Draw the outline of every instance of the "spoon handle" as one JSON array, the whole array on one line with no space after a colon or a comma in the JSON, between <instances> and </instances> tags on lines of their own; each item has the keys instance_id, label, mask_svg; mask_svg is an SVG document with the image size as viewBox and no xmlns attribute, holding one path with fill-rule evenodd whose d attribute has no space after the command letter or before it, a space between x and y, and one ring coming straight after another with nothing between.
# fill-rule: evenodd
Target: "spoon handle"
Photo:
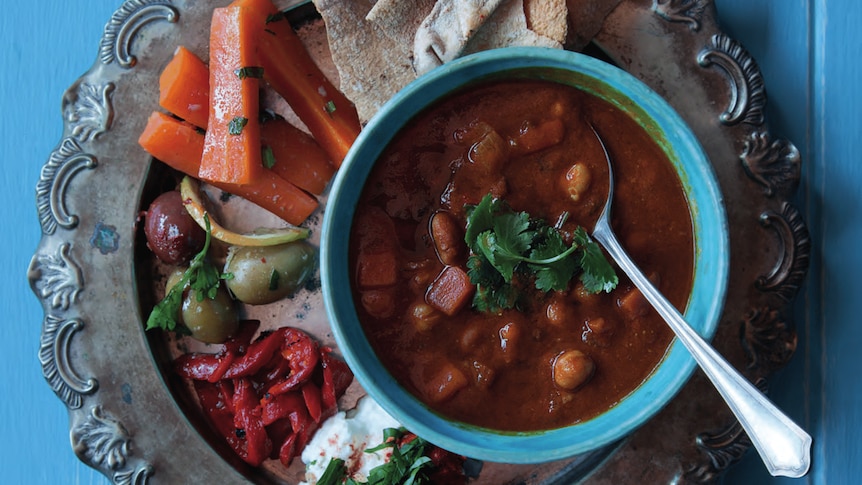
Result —
<instances>
[{"instance_id":1,"label":"spoon handle","mask_svg":"<svg viewBox=\"0 0 862 485\"><path fill-rule=\"evenodd\" d=\"M613 234L607 221L601 219L593 231L593 237L598 240L622 269L669 325L700 366L724 399L748 435L761 457L771 475L797 478L805 475L809 470L812 438L771 402L697 333L693 330L676 309L648 280L631 259Z\"/></svg>"}]
</instances>

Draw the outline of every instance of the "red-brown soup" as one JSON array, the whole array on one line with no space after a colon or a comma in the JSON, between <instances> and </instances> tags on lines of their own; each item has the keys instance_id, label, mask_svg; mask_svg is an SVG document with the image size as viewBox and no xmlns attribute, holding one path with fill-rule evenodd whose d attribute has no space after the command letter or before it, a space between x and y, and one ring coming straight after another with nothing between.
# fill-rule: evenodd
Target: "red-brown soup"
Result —
<instances>
[{"instance_id":1,"label":"red-brown soup","mask_svg":"<svg viewBox=\"0 0 862 485\"><path fill-rule=\"evenodd\" d=\"M352 287L360 320L374 350L397 380L430 407L453 419L495 429L524 431L556 428L588 419L605 411L635 389L661 361L673 335L621 272L618 287L609 293L589 294L575 276L563 291L540 291L528 284L519 285L516 307L483 313L472 306L476 292L468 277L469 250L464 240L468 206L478 204L487 194L556 228L567 243L578 226L592 229L608 191L606 163L598 141L589 129L591 124L601 133L615 165L614 227L621 241L639 265L678 308L683 308L691 290L694 258L691 216L679 179L663 152L637 123L611 104L570 86L541 81L505 81L473 87L434 105L411 121L385 149L368 178L358 204L350 237L350 259L354 277Z\"/></svg>"}]
</instances>

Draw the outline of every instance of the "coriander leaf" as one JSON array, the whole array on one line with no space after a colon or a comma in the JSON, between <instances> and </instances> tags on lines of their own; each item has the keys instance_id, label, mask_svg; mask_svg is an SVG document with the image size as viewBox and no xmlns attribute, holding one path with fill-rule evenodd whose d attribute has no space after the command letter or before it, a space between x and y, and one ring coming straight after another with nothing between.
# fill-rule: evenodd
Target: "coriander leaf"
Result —
<instances>
[{"instance_id":1,"label":"coriander leaf","mask_svg":"<svg viewBox=\"0 0 862 485\"><path fill-rule=\"evenodd\" d=\"M574 234L575 243L582 248L580 263L583 270L580 277L586 290L591 293L598 293L602 291L609 292L613 290L618 284L618 278L614 269L605 257L601 249L583 228L579 227Z\"/></svg>"},{"instance_id":2,"label":"coriander leaf","mask_svg":"<svg viewBox=\"0 0 862 485\"><path fill-rule=\"evenodd\" d=\"M473 298L472 305L477 311L492 313L498 313L504 309L514 308L517 297L517 293L512 285L504 281L501 274L483 257L474 254L467 260L468 275L476 288Z\"/></svg>"},{"instance_id":3,"label":"coriander leaf","mask_svg":"<svg viewBox=\"0 0 862 485\"><path fill-rule=\"evenodd\" d=\"M533 239L535 235L535 231L528 231L530 224L529 216L523 212L516 213L509 212L501 214L495 218L494 229L496 247L494 248L495 258L489 258L507 282L511 281L515 268L523 259L523 255L528 253Z\"/></svg>"},{"instance_id":4,"label":"coriander leaf","mask_svg":"<svg viewBox=\"0 0 862 485\"><path fill-rule=\"evenodd\" d=\"M523 287L527 280L532 279L533 286L540 291L565 290L572 278L580 271L582 280L589 292L610 291L619 283L615 272L596 243L591 240L584 228L577 228L572 246L566 244L557 228L552 227L544 220L530 217L526 212L514 212L506 203L487 194L478 204L465 206L467 217L465 240L471 253L468 263L468 274L476 289L473 300L473 307L479 311L494 312L514 307L520 297L518 290Z\"/></svg>"},{"instance_id":5,"label":"coriander leaf","mask_svg":"<svg viewBox=\"0 0 862 485\"><path fill-rule=\"evenodd\" d=\"M475 243L480 233L493 229L495 204L494 205L492 195L486 194L477 206L466 205L467 223L465 234L465 241L471 250L478 252L475 246Z\"/></svg>"},{"instance_id":6,"label":"coriander leaf","mask_svg":"<svg viewBox=\"0 0 862 485\"><path fill-rule=\"evenodd\" d=\"M542 244L536 245L530 255L530 260L537 261L549 261L554 260L554 264L544 264L530 263L529 267L535 272L536 278L535 284L536 288L542 291L558 290L563 291L578 269L577 261L571 255L574 251L566 245L559 233L551 227L545 226L541 232L544 237Z\"/></svg>"},{"instance_id":7,"label":"coriander leaf","mask_svg":"<svg viewBox=\"0 0 862 485\"><path fill-rule=\"evenodd\" d=\"M186 327L178 322L177 318L182 307L183 293L187 287L194 292L198 301L202 301L206 298L215 299L221 280L231 279L234 275L220 273L206 258L211 242L211 229L208 215L204 214L206 236L204 245L200 252L196 254L178 282L169 290L163 300L156 304L147 319L146 330L157 328L169 331L175 331L185 334L191 333Z\"/></svg>"}]
</instances>

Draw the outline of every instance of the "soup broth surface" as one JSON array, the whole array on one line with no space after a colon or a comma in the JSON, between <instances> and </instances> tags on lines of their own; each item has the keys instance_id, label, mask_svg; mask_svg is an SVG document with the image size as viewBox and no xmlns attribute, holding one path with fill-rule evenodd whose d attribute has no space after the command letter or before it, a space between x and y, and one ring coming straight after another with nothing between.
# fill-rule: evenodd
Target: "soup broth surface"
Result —
<instances>
[{"instance_id":1,"label":"soup broth surface","mask_svg":"<svg viewBox=\"0 0 862 485\"><path fill-rule=\"evenodd\" d=\"M525 431L557 428L589 419L612 407L641 383L664 357L673 334L620 270L618 287L609 293L588 294L576 276L564 291L543 292L522 284L516 307L495 312L480 312L469 303L442 308L431 294L447 271L467 273L469 253L464 240L468 206L478 204L487 194L556 228L568 243L578 225L590 232L601 210L608 190L608 173L602 150L589 125L600 133L613 160L616 181L613 217L615 233L636 262L678 309L684 309L692 284L694 252L691 216L681 184L671 164L643 128L614 106L577 88L546 81L504 81L475 86L437 103L410 122L384 151L367 180L357 207L350 237L353 295L362 325L377 355L400 383L439 413L459 421L500 430ZM583 384L580 380L584 359L591 363L592 369Z\"/></svg>"}]
</instances>

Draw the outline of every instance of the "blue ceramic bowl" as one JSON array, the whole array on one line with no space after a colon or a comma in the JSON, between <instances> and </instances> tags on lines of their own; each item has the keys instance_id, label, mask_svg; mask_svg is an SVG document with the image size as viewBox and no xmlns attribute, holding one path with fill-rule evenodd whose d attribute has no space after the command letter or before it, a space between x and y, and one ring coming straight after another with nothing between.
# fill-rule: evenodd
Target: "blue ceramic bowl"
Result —
<instances>
[{"instance_id":1,"label":"blue ceramic bowl","mask_svg":"<svg viewBox=\"0 0 862 485\"><path fill-rule=\"evenodd\" d=\"M727 228L721 193L706 155L688 126L660 96L629 74L607 63L573 52L539 48L509 48L484 52L455 60L418 79L393 97L368 124L353 146L333 183L323 222L321 249L321 269L324 301L333 332L341 352L365 390L408 429L443 448L478 459L516 463L536 463L564 458L602 448L628 435L659 411L678 391L691 375L696 362L676 339L660 364L646 381L614 407L593 419L563 428L533 432L500 432L452 421L431 410L396 382L377 358L360 326L351 293L351 273L348 266L348 235L357 201L371 168L391 139L415 114L454 91L474 83L507 78L538 78L572 85L607 100L631 116L650 133L675 166L684 187L693 216L696 256L693 290L684 316L704 338L711 338L719 322L725 294L729 260Z\"/></svg>"}]
</instances>

